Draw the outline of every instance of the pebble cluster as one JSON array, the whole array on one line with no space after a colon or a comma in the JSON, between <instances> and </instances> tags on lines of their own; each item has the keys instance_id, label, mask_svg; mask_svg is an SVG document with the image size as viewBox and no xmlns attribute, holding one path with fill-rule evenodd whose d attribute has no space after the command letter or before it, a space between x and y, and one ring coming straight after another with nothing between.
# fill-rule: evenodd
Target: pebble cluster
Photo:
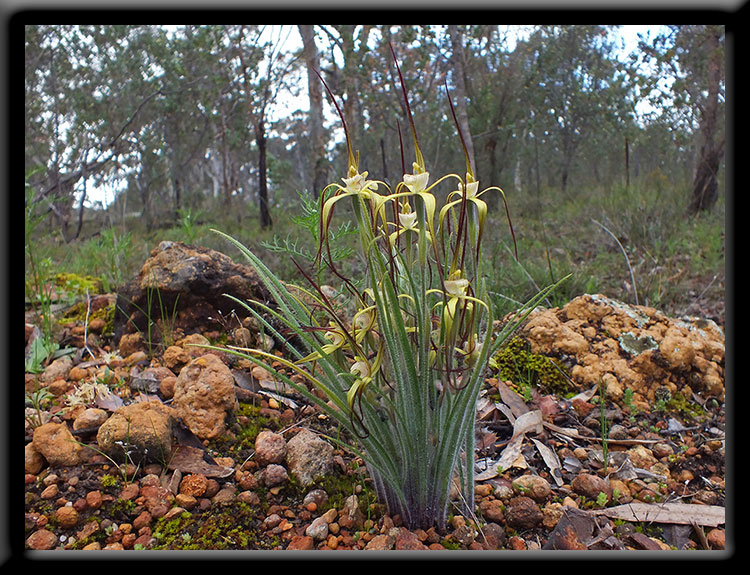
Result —
<instances>
[{"instance_id":1,"label":"pebble cluster","mask_svg":"<svg viewBox=\"0 0 750 575\"><path fill-rule=\"evenodd\" d=\"M46 411L27 406L27 441L25 451L25 546L31 550L71 549L112 550L213 548L220 549L351 550L528 550L554 548L581 549L726 549L724 525L700 528L700 535L683 526L664 526L651 530L598 515L594 524L592 512L613 505L675 501L708 506L724 506L723 412L706 415L697 423L676 413L649 411L653 394L644 387L638 405L625 405L619 395L607 414L610 464L603 466L599 407L584 397L569 401L549 396L535 396L531 406L542 411L546 421L559 426L577 426L576 440L546 431L536 437L553 451L560 465L557 476L528 443L523 463L476 482L476 516L450 515L445 529L410 530L376 503L363 463L336 448L313 429L325 423L310 405L284 403L283 396L251 392L239 384L227 358L189 345L209 340L195 334L167 349L158 364L153 366L135 338L125 339L121 353L105 362L74 362L68 355L54 361L38 376L27 374L27 392L43 387L58 400ZM220 439L237 438L251 421L235 412L249 401L256 405L269 423L255 435L249 457L215 452L210 463L199 457ZM527 332L546 322L584 333L596 323L577 303L562 314L532 317ZM701 364L692 353L689 366L676 374L711 374L724 364L714 343L701 348L714 355ZM170 449L179 439L174 433L178 421L198 443L171 460ZM119 394L105 395L95 382L120 380ZM225 516L224 530L207 537L209 517L217 521ZM556 342L579 341L579 353L592 354L593 336L587 344L573 336ZM674 377L670 379L675 392L691 384L697 393L706 389ZM130 464L115 465L115 455L126 445ZM270 375L241 365L260 384ZM696 331L684 326L682 347ZM193 449L198 458L183 457Z\"/></svg>"}]
</instances>

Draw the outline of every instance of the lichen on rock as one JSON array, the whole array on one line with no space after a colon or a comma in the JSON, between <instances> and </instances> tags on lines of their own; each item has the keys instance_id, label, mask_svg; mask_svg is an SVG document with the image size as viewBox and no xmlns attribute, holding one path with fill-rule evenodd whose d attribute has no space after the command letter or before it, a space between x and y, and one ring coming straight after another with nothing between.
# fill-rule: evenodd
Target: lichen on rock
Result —
<instances>
[{"instance_id":1,"label":"lichen on rock","mask_svg":"<svg viewBox=\"0 0 750 575\"><path fill-rule=\"evenodd\" d=\"M651 307L631 305L597 294L587 294L575 298L561 308L536 308L518 333L529 343L531 353L538 353L562 360L569 365L571 378L581 389L605 383L613 393L612 399L618 400L626 389L632 390L634 403L645 407L654 402L656 388L666 386L673 395L678 392L689 399L695 394L705 399L712 396L722 402L724 397L724 335L720 327L711 320L695 318L672 318Z\"/></svg>"}]
</instances>

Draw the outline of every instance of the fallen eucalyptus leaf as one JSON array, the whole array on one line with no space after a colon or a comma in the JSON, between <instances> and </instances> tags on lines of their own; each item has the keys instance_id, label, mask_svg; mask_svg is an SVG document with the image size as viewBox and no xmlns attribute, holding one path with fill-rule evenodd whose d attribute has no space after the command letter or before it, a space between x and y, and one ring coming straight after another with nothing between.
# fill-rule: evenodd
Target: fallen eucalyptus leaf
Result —
<instances>
[{"instance_id":1,"label":"fallen eucalyptus leaf","mask_svg":"<svg viewBox=\"0 0 750 575\"><path fill-rule=\"evenodd\" d=\"M537 448L549 469L552 476L555 482L560 487L563 483L560 461L555 452L549 447L540 441L532 437L531 440Z\"/></svg>"},{"instance_id":2,"label":"fallen eucalyptus leaf","mask_svg":"<svg viewBox=\"0 0 750 575\"><path fill-rule=\"evenodd\" d=\"M697 504L673 503L653 504L635 502L597 510L593 513L633 522L669 523L686 525L693 524L710 526L714 527L725 523L725 507Z\"/></svg>"}]
</instances>

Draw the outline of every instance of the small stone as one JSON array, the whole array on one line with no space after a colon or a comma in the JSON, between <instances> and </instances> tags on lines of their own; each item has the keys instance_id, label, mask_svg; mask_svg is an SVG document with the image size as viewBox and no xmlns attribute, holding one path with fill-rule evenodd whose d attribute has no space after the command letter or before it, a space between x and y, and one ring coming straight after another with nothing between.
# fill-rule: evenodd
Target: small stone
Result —
<instances>
[{"instance_id":1,"label":"small stone","mask_svg":"<svg viewBox=\"0 0 750 575\"><path fill-rule=\"evenodd\" d=\"M454 540L458 542L462 545L467 547L471 545L475 540L477 536L477 531L468 525L464 524L455 529L452 534Z\"/></svg>"},{"instance_id":2,"label":"small stone","mask_svg":"<svg viewBox=\"0 0 750 575\"><path fill-rule=\"evenodd\" d=\"M504 500L508 500L513 497L514 493L511 482L505 479L501 479L494 484L493 492L494 496L498 499Z\"/></svg>"},{"instance_id":3,"label":"small stone","mask_svg":"<svg viewBox=\"0 0 750 575\"><path fill-rule=\"evenodd\" d=\"M55 511L55 517L60 527L66 529L74 527L78 523L79 515L73 506L63 506Z\"/></svg>"},{"instance_id":4,"label":"small stone","mask_svg":"<svg viewBox=\"0 0 750 575\"><path fill-rule=\"evenodd\" d=\"M272 513L265 518L263 522L263 528L266 530L270 530L275 528L281 523L282 517L276 513Z\"/></svg>"},{"instance_id":5,"label":"small stone","mask_svg":"<svg viewBox=\"0 0 750 575\"><path fill-rule=\"evenodd\" d=\"M216 493L211 499L212 503L220 505L230 505L234 502L236 495L236 487L229 485L227 485Z\"/></svg>"},{"instance_id":6,"label":"small stone","mask_svg":"<svg viewBox=\"0 0 750 575\"><path fill-rule=\"evenodd\" d=\"M46 462L44 458L35 447L34 449L33 443L30 443L25 446L25 473L36 475L43 469Z\"/></svg>"},{"instance_id":7,"label":"small stone","mask_svg":"<svg viewBox=\"0 0 750 575\"><path fill-rule=\"evenodd\" d=\"M237 496L238 501L245 503L249 505L255 506L260 504L260 498L254 491L246 490L241 492Z\"/></svg>"},{"instance_id":8,"label":"small stone","mask_svg":"<svg viewBox=\"0 0 750 575\"><path fill-rule=\"evenodd\" d=\"M75 439L66 424L50 422L37 427L34 431L32 442L34 447L46 460L52 466L76 466L84 459L84 448Z\"/></svg>"},{"instance_id":9,"label":"small stone","mask_svg":"<svg viewBox=\"0 0 750 575\"><path fill-rule=\"evenodd\" d=\"M173 519L178 516L187 511L184 507L176 506L170 509L163 517L164 520L168 521ZM143 526L142 529L150 529L150 526ZM140 529L139 532L140 535Z\"/></svg>"},{"instance_id":10,"label":"small stone","mask_svg":"<svg viewBox=\"0 0 750 575\"><path fill-rule=\"evenodd\" d=\"M365 547L365 550L389 550L393 549L395 542L395 537L389 534L379 534L374 537L369 541Z\"/></svg>"},{"instance_id":11,"label":"small stone","mask_svg":"<svg viewBox=\"0 0 750 575\"><path fill-rule=\"evenodd\" d=\"M208 480L206 476L202 474L193 474L184 476L180 484L179 493L192 496L196 498L203 496L205 494L208 484Z\"/></svg>"},{"instance_id":12,"label":"small stone","mask_svg":"<svg viewBox=\"0 0 750 575\"><path fill-rule=\"evenodd\" d=\"M656 463L656 459L651 450L642 445L637 445L627 450L630 461L634 467L648 470L652 465Z\"/></svg>"},{"instance_id":13,"label":"small stone","mask_svg":"<svg viewBox=\"0 0 750 575\"><path fill-rule=\"evenodd\" d=\"M564 515L563 505L560 503L555 502L547 504L542 510L543 518L542 523L546 529L554 529L560 519Z\"/></svg>"},{"instance_id":14,"label":"small stone","mask_svg":"<svg viewBox=\"0 0 750 575\"><path fill-rule=\"evenodd\" d=\"M207 482L206 490L204 494L204 498L211 498L218 493L220 489L220 485L217 480L213 478L209 478Z\"/></svg>"},{"instance_id":15,"label":"small stone","mask_svg":"<svg viewBox=\"0 0 750 575\"><path fill-rule=\"evenodd\" d=\"M592 500L596 500L600 493L604 493L610 501L612 497L612 489L609 481L592 474L582 473L574 478L571 484L572 489L577 493L586 497Z\"/></svg>"},{"instance_id":16,"label":"small stone","mask_svg":"<svg viewBox=\"0 0 750 575\"><path fill-rule=\"evenodd\" d=\"M314 504L316 509L324 504L328 501L328 495L325 490L321 489L313 489L305 495L303 500L303 504L307 506L307 505ZM311 509L310 511L314 511L315 509Z\"/></svg>"},{"instance_id":17,"label":"small stone","mask_svg":"<svg viewBox=\"0 0 750 575\"><path fill-rule=\"evenodd\" d=\"M659 459L674 454L674 450L670 444L664 443L657 443L651 446L651 450L654 456Z\"/></svg>"},{"instance_id":18,"label":"small stone","mask_svg":"<svg viewBox=\"0 0 750 575\"><path fill-rule=\"evenodd\" d=\"M482 528L482 532L479 539L483 542L485 548L489 550L494 550L501 549L504 545L507 537L504 528L500 525L494 522L489 522Z\"/></svg>"},{"instance_id":19,"label":"small stone","mask_svg":"<svg viewBox=\"0 0 750 575\"><path fill-rule=\"evenodd\" d=\"M396 536L394 544L394 548L397 550L426 550L427 548L417 535L417 534L403 527L400 527Z\"/></svg>"},{"instance_id":20,"label":"small stone","mask_svg":"<svg viewBox=\"0 0 750 575\"><path fill-rule=\"evenodd\" d=\"M44 489L40 495L41 498L46 500L51 499L58 497L60 492L57 484L53 484L48 486Z\"/></svg>"},{"instance_id":21,"label":"small stone","mask_svg":"<svg viewBox=\"0 0 750 575\"><path fill-rule=\"evenodd\" d=\"M314 541L312 537L308 536L304 536L294 535L290 541L288 547L287 545L287 550L310 550L314 549Z\"/></svg>"},{"instance_id":22,"label":"small stone","mask_svg":"<svg viewBox=\"0 0 750 575\"><path fill-rule=\"evenodd\" d=\"M517 496L510 501L505 513L505 517L507 524L517 530L521 531L533 528L542 523L543 515L541 511L534 500L525 496Z\"/></svg>"},{"instance_id":23,"label":"small stone","mask_svg":"<svg viewBox=\"0 0 750 575\"><path fill-rule=\"evenodd\" d=\"M721 529L716 528L709 531L706 537L707 541L712 549L721 550L725 550L725 531Z\"/></svg>"},{"instance_id":24,"label":"small stone","mask_svg":"<svg viewBox=\"0 0 750 575\"><path fill-rule=\"evenodd\" d=\"M136 460L140 463L148 461L159 461L171 452L172 438L172 428L174 420L174 410L159 400L144 402L137 402L119 407L98 429L96 438L100 450L116 460L121 461L127 449L129 460Z\"/></svg>"},{"instance_id":25,"label":"small stone","mask_svg":"<svg viewBox=\"0 0 750 575\"><path fill-rule=\"evenodd\" d=\"M122 537L121 543L124 549L132 549L134 545L137 535L134 533L127 533Z\"/></svg>"},{"instance_id":26,"label":"small stone","mask_svg":"<svg viewBox=\"0 0 750 575\"><path fill-rule=\"evenodd\" d=\"M515 492L519 494L528 496L538 502L542 502L551 494L551 485L543 478L536 475L523 475L513 480L512 484Z\"/></svg>"},{"instance_id":27,"label":"small stone","mask_svg":"<svg viewBox=\"0 0 750 575\"><path fill-rule=\"evenodd\" d=\"M177 414L192 432L202 439L213 439L224 433L226 420L238 405L234 389L234 377L230 369L215 355L209 353L192 360L180 371L175 384L172 404Z\"/></svg>"},{"instance_id":28,"label":"small stone","mask_svg":"<svg viewBox=\"0 0 750 575\"><path fill-rule=\"evenodd\" d=\"M286 460L290 473L296 477L303 486L311 485L314 480L331 472L334 466L333 453L333 447L315 433L307 429L301 429L287 444Z\"/></svg>"},{"instance_id":29,"label":"small stone","mask_svg":"<svg viewBox=\"0 0 750 575\"><path fill-rule=\"evenodd\" d=\"M475 495L478 497L487 497L492 493L493 489L490 484L485 483L483 484L479 484L475 486Z\"/></svg>"},{"instance_id":30,"label":"small stone","mask_svg":"<svg viewBox=\"0 0 750 575\"><path fill-rule=\"evenodd\" d=\"M328 523L323 515L315 519L306 529L305 534L311 537L317 541L321 541L327 537L329 532L328 527Z\"/></svg>"},{"instance_id":31,"label":"small stone","mask_svg":"<svg viewBox=\"0 0 750 575\"><path fill-rule=\"evenodd\" d=\"M182 493L178 493L175 497L175 501L179 506L189 510L196 506L197 500L194 496Z\"/></svg>"},{"instance_id":32,"label":"small stone","mask_svg":"<svg viewBox=\"0 0 750 575\"><path fill-rule=\"evenodd\" d=\"M139 485L136 483L132 483L123 487L120 493L120 499L126 500L131 500L138 496L140 489Z\"/></svg>"},{"instance_id":33,"label":"small stone","mask_svg":"<svg viewBox=\"0 0 750 575\"><path fill-rule=\"evenodd\" d=\"M77 382L85 379L88 375L88 370L77 366L73 366L70 370L67 377L71 381Z\"/></svg>"},{"instance_id":34,"label":"small stone","mask_svg":"<svg viewBox=\"0 0 750 575\"><path fill-rule=\"evenodd\" d=\"M288 480L288 474L286 469L282 465L274 464L269 464L262 473L263 481L264 485L268 487L274 487L280 485Z\"/></svg>"},{"instance_id":35,"label":"small stone","mask_svg":"<svg viewBox=\"0 0 750 575\"><path fill-rule=\"evenodd\" d=\"M101 492L97 490L95 490L87 493L85 498L87 503L89 507L93 509L97 509L101 506L103 502L103 498Z\"/></svg>"},{"instance_id":36,"label":"small stone","mask_svg":"<svg viewBox=\"0 0 750 575\"><path fill-rule=\"evenodd\" d=\"M287 443L283 436L268 430L264 430L257 434L255 444L255 456L259 465L264 466L271 464L280 464L284 462L287 451Z\"/></svg>"},{"instance_id":37,"label":"small stone","mask_svg":"<svg viewBox=\"0 0 750 575\"><path fill-rule=\"evenodd\" d=\"M132 525L135 530L138 530L143 527L150 524L152 520L152 515L147 511L143 511L134 519Z\"/></svg>"},{"instance_id":38,"label":"small stone","mask_svg":"<svg viewBox=\"0 0 750 575\"><path fill-rule=\"evenodd\" d=\"M52 532L46 529L39 529L31 534L26 540L26 545L33 550L49 550L54 548L57 546L58 540L57 536Z\"/></svg>"},{"instance_id":39,"label":"small stone","mask_svg":"<svg viewBox=\"0 0 750 575\"><path fill-rule=\"evenodd\" d=\"M488 521L500 523L504 521L504 506L503 502L497 499L492 499L490 500L483 500L479 502L479 506L482 516Z\"/></svg>"},{"instance_id":40,"label":"small stone","mask_svg":"<svg viewBox=\"0 0 750 575\"><path fill-rule=\"evenodd\" d=\"M147 533L147 534L140 535L135 539L134 543L134 547L138 545L145 549L149 548L154 542L156 540L151 534Z\"/></svg>"},{"instance_id":41,"label":"small stone","mask_svg":"<svg viewBox=\"0 0 750 575\"><path fill-rule=\"evenodd\" d=\"M99 427L108 419L109 415L105 410L96 408L88 408L81 412L76 418L73 423L73 429L76 430Z\"/></svg>"},{"instance_id":42,"label":"small stone","mask_svg":"<svg viewBox=\"0 0 750 575\"><path fill-rule=\"evenodd\" d=\"M48 384L58 380L63 380L67 379L69 372L73 366L73 360L69 355L65 355L55 360L48 365L40 376L40 381Z\"/></svg>"}]
</instances>

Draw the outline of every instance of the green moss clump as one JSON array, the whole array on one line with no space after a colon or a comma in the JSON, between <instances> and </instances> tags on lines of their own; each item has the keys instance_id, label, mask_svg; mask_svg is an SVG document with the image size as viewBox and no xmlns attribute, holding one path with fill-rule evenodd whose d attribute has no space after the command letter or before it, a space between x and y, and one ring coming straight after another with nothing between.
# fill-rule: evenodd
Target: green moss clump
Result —
<instances>
[{"instance_id":1,"label":"green moss clump","mask_svg":"<svg viewBox=\"0 0 750 575\"><path fill-rule=\"evenodd\" d=\"M257 509L244 503L238 503L219 510L214 509L195 515L185 512L169 520L158 519L152 533L158 542L151 549L186 550L230 550L253 549L272 549L276 542L265 537L262 527L261 519Z\"/></svg>"},{"instance_id":2,"label":"green moss clump","mask_svg":"<svg viewBox=\"0 0 750 575\"><path fill-rule=\"evenodd\" d=\"M73 296L85 296L86 294L93 295L103 293L103 283L101 278L85 275L81 275L73 273L59 273L54 276L54 283L59 289Z\"/></svg>"},{"instance_id":3,"label":"green moss clump","mask_svg":"<svg viewBox=\"0 0 750 575\"><path fill-rule=\"evenodd\" d=\"M497 378L503 381L510 381L525 394L530 394L532 388L536 386L543 392L563 395L572 390L569 375L565 367L554 359L545 355L532 353L528 342L520 336L516 336L500 349L490 362L491 367L497 370Z\"/></svg>"},{"instance_id":4,"label":"green moss clump","mask_svg":"<svg viewBox=\"0 0 750 575\"><path fill-rule=\"evenodd\" d=\"M249 449L254 449L255 440L259 432L264 429L276 430L278 426L278 421L266 416L261 415L261 407L247 403L240 402L239 407L234 413L235 419L244 421L236 433L226 433L212 440L209 447L217 452L229 453L235 455Z\"/></svg>"},{"instance_id":5,"label":"green moss clump","mask_svg":"<svg viewBox=\"0 0 750 575\"><path fill-rule=\"evenodd\" d=\"M695 419L705 417L706 413L704 409L698 404L690 400L681 393L678 392L670 395L670 396L664 403L665 411L674 413L677 412Z\"/></svg>"},{"instance_id":6,"label":"green moss clump","mask_svg":"<svg viewBox=\"0 0 750 575\"><path fill-rule=\"evenodd\" d=\"M102 335L112 335L114 331L115 304L105 306L95 310L89 310L87 301L80 301L68 309L62 317L57 320L59 324L65 325L73 322L82 324L86 321L90 322L95 319L103 319L106 323L102 329Z\"/></svg>"}]
</instances>

